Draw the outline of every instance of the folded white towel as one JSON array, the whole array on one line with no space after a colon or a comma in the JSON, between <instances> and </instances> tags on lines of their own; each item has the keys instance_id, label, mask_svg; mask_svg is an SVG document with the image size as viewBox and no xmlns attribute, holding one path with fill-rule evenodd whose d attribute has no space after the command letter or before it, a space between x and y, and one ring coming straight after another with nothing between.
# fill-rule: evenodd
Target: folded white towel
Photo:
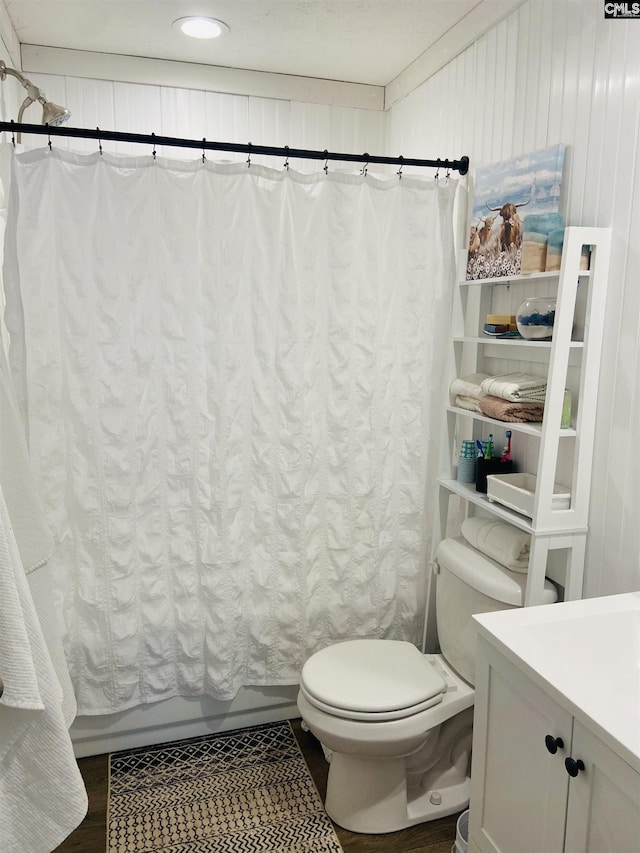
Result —
<instances>
[{"instance_id":1,"label":"folded white towel","mask_svg":"<svg viewBox=\"0 0 640 853\"><path fill-rule=\"evenodd\" d=\"M457 395L455 398L455 406L467 410L481 413L481 410L478 398L461 395Z\"/></svg>"},{"instance_id":2,"label":"folded white towel","mask_svg":"<svg viewBox=\"0 0 640 853\"><path fill-rule=\"evenodd\" d=\"M481 387L483 381L491 378L487 373L476 373L467 376L454 379L450 386L450 391L453 396L457 396L472 397L478 399L484 394Z\"/></svg>"},{"instance_id":3,"label":"folded white towel","mask_svg":"<svg viewBox=\"0 0 640 853\"><path fill-rule=\"evenodd\" d=\"M530 545L530 535L508 524L493 519L480 517L469 517L462 522L461 533L468 543L480 551L511 570L518 572L526 572L528 568Z\"/></svg>"},{"instance_id":4,"label":"folded white towel","mask_svg":"<svg viewBox=\"0 0 640 853\"><path fill-rule=\"evenodd\" d=\"M543 377L515 372L486 378L481 384L483 395L490 395L514 402L544 402L546 395L546 382Z\"/></svg>"}]
</instances>

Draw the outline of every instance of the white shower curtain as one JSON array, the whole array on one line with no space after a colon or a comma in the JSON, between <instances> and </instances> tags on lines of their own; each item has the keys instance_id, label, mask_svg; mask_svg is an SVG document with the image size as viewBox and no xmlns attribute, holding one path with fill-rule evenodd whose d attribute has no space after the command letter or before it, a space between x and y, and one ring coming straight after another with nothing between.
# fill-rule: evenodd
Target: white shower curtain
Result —
<instances>
[{"instance_id":1,"label":"white shower curtain","mask_svg":"<svg viewBox=\"0 0 640 853\"><path fill-rule=\"evenodd\" d=\"M407 177L381 180L329 170L313 176L262 167L72 153L44 148L15 156L4 271L12 366L26 421L30 450L57 545L52 565L66 630L66 651L81 714L109 713L176 695L208 695L229 700L241 686L294 683L307 655L333 641L350 637L385 637L421 641L429 527L427 497L433 466L449 288L453 277L452 214L455 185Z\"/></svg>"}]
</instances>

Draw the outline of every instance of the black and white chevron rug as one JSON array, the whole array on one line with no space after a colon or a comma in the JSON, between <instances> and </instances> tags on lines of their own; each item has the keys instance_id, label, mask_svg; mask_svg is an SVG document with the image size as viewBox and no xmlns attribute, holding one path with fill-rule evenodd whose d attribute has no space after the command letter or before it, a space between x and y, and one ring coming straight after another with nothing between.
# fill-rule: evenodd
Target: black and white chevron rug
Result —
<instances>
[{"instance_id":1,"label":"black and white chevron rug","mask_svg":"<svg viewBox=\"0 0 640 853\"><path fill-rule=\"evenodd\" d=\"M110 755L110 782L107 827L107 853L142 853L150 850L168 853L310 853L343 853L288 721L281 722Z\"/></svg>"}]
</instances>

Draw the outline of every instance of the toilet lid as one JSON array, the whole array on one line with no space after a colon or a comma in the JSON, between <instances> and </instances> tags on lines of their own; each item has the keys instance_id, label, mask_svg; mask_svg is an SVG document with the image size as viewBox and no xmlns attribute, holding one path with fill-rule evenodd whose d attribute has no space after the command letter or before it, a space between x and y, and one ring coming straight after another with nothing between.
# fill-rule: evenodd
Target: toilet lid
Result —
<instances>
[{"instance_id":1,"label":"toilet lid","mask_svg":"<svg viewBox=\"0 0 640 853\"><path fill-rule=\"evenodd\" d=\"M347 641L330 646L311 656L304 665L300 683L309 698L332 708L369 714L390 712L406 709L419 710L439 702L446 689L446 683L429 659L410 643L401 641L367 639Z\"/></svg>"}]
</instances>

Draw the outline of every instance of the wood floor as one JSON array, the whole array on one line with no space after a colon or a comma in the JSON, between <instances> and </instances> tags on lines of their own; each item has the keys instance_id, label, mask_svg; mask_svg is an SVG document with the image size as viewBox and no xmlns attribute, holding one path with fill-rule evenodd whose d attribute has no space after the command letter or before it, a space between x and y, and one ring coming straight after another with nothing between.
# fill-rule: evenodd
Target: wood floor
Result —
<instances>
[{"instance_id":1,"label":"wood floor","mask_svg":"<svg viewBox=\"0 0 640 853\"><path fill-rule=\"evenodd\" d=\"M361 835L349 832L339 827L335 829L345 853L451 853L455 839L457 815L446 818L423 824L398 832L381 835ZM82 759L78 762L88 792L89 804L88 814L80 827L57 848L55 853L104 853L106 842L106 817L108 782L108 755L101 755ZM292 720L292 727L320 794L324 801L328 768L320 745L311 734L302 731L299 720Z\"/></svg>"}]
</instances>

